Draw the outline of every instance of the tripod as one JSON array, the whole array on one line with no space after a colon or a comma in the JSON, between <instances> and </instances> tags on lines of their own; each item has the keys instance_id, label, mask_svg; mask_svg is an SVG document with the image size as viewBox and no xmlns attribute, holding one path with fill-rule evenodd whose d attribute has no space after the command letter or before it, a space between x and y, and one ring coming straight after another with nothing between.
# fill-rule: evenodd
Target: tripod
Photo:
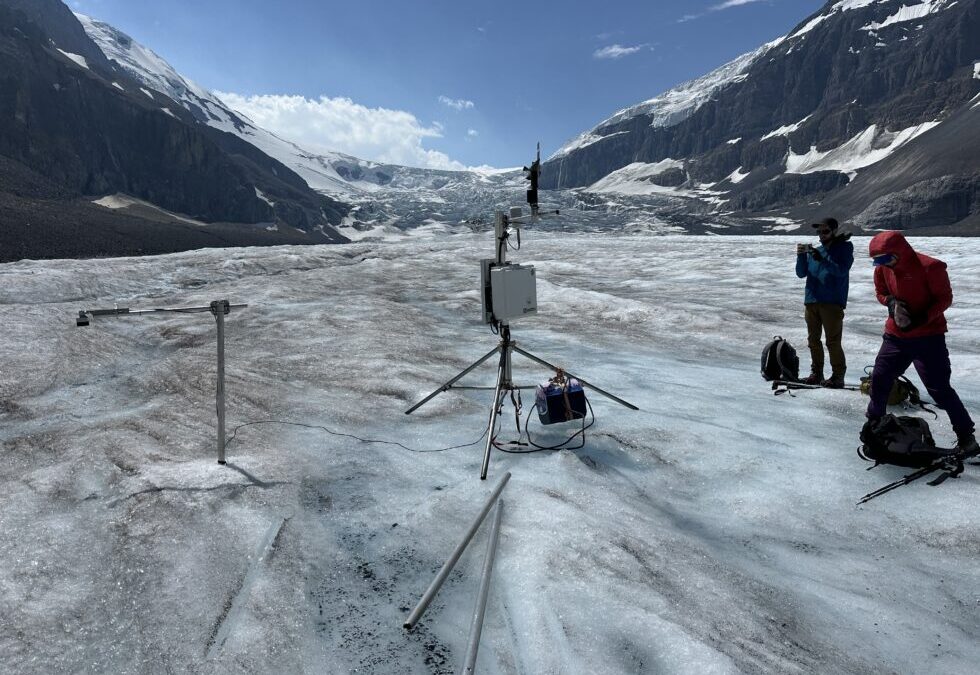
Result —
<instances>
[{"instance_id":1,"label":"tripod","mask_svg":"<svg viewBox=\"0 0 980 675\"><path fill-rule=\"evenodd\" d=\"M497 377L486 445L481 468L481 480L486 480L494 437L493 432L503 397L509 391L535 388L531 386L518 386L513 383L512 372L512 354L515 352L537 363L557 371L558 367L542 359L519 347L512 338L509 324L505 321L495 321L499 327L500 341L496 347L409 409L404 414L410 414L441 393L452 389L489 390L489 387L472 387L456 386L455 383L496 354L499 354ZM518 224L522 222L519 218L509 218L498 211L495 224L496 254L495 265L502 266L506 264L506 253L509 223ZM566 371L566 376L578 380L580 384L632 410L639 410L636 406ZM536 209L532 209L532 220L537 217Z\"/></svg>"}]
</instances>

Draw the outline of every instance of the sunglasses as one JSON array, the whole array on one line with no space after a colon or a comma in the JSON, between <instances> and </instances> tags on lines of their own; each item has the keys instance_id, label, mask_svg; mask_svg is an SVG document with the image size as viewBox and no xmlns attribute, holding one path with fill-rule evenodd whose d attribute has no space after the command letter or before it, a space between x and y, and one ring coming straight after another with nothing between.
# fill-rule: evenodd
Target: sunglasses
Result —
<instances>
[{"instance_id":1,"label":"sunglasses","mask_svg":"<svg viewBox=\"0 0 980 675\"><path fill-rule=\"evenodd\" d=\"M832 230L828 228L821 228L817 230L818 234L823 235L828 234L832 232Z\"/></svg>"},{"instance_id":2,"label":"sunglasses","mask_svg":"<svg viewBox=\"0 0 980 675\"><path fill-rule=\"evenodd\" d=\"M897 260L897 256L893 254L885 254L879 256L873 257L872 260L874 266L879 266L888 265Z\"/></svg>"}]
</instances>

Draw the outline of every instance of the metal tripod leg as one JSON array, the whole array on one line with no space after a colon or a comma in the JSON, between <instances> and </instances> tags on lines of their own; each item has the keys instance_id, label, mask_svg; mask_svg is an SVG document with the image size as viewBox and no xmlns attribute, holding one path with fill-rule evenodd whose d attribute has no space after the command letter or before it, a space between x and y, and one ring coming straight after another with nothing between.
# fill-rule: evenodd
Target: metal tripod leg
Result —
<instances>
[{"instance_id":1,"label":"metal tripod leg","mask_svg":"<svg viewBox=\"0 0 980 675\"><path fill-rule=\"evenodd\" d=\"M500 406L501 390L504 384L505 374L507 369L508 357L508 351L506 345L501 351L493 403L487 435L487 442L481 468L480 480L485 480L487 476L491 449L493 444L495 423Z\"/></svg>"},{"instance_id":2,"label":"metal tripod leg","mask_svg":"<svg viewBox=\"0 0 980 675\"><path fill-rule=\"evenodd\" d=\"M406 411L405 414L410 414L439 394L449 390L453 384L477 367L483 363L500 350L499 345L489 352L436 390Z\"/></svg>"},{"instance_id":3,"label":"metal tripod leg","mask_svg":"<svg viewBox=\"0 0 980 675\"><path fill-rule=\"evenodd\" d=\"M567 371L565 371L568 376L578 380L580 384L591 389L604 396L620 404L633 410L639 410L638 407L626 401L587 382L583 379ZM545 361L522 349L513 344L511 348L518 353L538 363L558 371L558 367Z\"/></svg>"}]
</instances>

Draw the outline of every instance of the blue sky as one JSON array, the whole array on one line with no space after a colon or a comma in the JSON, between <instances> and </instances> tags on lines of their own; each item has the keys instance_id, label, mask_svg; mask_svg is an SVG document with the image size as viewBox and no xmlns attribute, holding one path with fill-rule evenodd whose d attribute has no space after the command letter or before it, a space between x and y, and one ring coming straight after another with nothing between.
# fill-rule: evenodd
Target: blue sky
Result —
<instances>
[{"instance_id":1,"label":"blue sky","mask_svg":"<svg viewBox=\"0 0 980 675\"><path fill-rule=\"evenodd\" d=\"M209 89L222 92L262 124L314 149L335 149L371 159L419 165L514 166L527 162L540 139L544 156L618 110L706 72L785 33L825 4L820 0L686 0L581 2L544 0L474 3L463 0L400 1L258 0L70 0L71 8L116 26L166 59L182 74Z\"/></svg>"}]
</instances>

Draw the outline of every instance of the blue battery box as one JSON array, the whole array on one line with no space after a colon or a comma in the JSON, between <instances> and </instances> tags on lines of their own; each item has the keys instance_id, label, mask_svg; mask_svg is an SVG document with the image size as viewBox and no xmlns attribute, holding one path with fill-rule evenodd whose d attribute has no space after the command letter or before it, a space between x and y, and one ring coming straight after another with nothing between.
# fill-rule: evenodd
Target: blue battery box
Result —
<instances>
[{"instance_id":1,"label":"blue battery box","mask_svg":"<svg viewBox=\"0 0 980 675\"><path fill-rule=\"evenodd\" d=\"M543 425L547 425L583 419L586 415L587 409L585 392L577 380L571 379L567 385L567 390L561 386L550 382L536 387L536 406L540 421Z\"/></svg>"}]
</instances>

